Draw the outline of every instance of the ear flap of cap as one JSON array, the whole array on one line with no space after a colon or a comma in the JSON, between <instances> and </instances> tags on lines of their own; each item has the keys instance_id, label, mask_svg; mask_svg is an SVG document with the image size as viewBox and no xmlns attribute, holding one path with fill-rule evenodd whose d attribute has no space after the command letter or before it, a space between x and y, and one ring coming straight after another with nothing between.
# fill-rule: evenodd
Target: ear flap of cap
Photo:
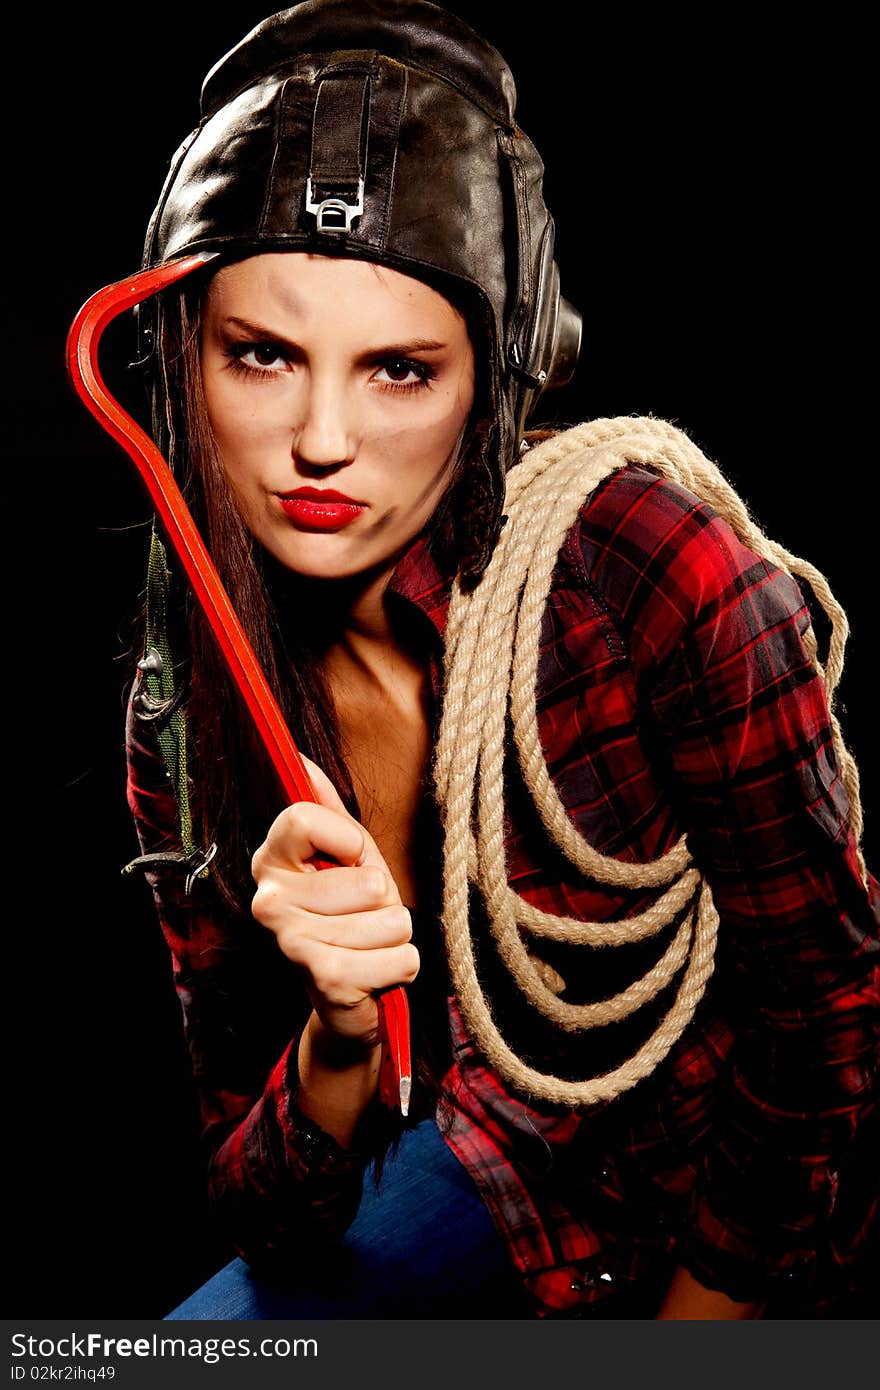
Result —
<instances>
[{"instance_id":1,"label":"ear flap of cap","mask_svg":"<svg viewBox=\"0 0 880 1390\"><path fill-rule=\"evenodd\" d=\"M559 269L554 259L555 235L553 221L549 219L543 236L529 337L520 356L513 344L511 366L521 385L516 412L518 434L522 433L525 423L544 391L563 387L573 378L581 345L582 321L580 313L561 296Z\"/></svg>"},{"instance_id":2,"label":"ear flap of cap","mask_svg":"<svg viewBox=\"0 0 880 1390\"><path fill-rule=\"evenodd\" d=\"M558 295L558 308L549 356L549 364L543 390L559 389L569 384L573 377L580 353L582 342L583 319L579 311L563 296Z\"/></svg>"}]
</instances>

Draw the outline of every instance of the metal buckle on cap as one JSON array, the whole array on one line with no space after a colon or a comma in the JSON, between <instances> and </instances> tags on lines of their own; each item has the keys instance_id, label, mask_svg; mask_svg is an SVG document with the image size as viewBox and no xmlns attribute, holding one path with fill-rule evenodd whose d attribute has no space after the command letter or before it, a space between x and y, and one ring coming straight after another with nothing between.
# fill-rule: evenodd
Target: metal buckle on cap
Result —
<instances>
[{"instance_id":1,"label":"metal buckle on cap","mask_svg":"<svg viewBox=\"0 0 880 1390\"><path fill-rule=\"evenodd\" d=\"M518 342L513 342L510 346L508 353L508 362L518 377L534 390L542 388L547 378L546 370L541 369L536 373L531 373L524 367L521 351Z\"/></svg>"},{"instance_id":2,"label":"metal buckle on cap","mask_svg":"<svg viewBox=\"0 0 880 1390\"><path fill-rule=\"evenodd\" d=\"M313 192L312 178L308 176L306 184L306 211L315 215L317 222L317 230L347 232L351 230L354 218L362 216L364 208L364 178L358 178L356 203L350 203L339 197L329 197L315 203Z\"/></svg>"}]
</instances>

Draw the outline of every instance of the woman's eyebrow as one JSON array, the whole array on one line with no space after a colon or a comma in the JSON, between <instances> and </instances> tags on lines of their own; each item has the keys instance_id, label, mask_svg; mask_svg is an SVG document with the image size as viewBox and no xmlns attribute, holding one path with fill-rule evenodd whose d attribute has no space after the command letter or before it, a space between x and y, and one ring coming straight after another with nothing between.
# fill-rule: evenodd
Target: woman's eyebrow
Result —
<instances>
[{"instance_id":1,"label":"woman's eyebrow","mask_svg":"<svg viewBox=\"0 0 880 1390\"><path fill-rule=\"evenodd\" d=\"M358 364L367 363L383 356L403 356L415 352L433 352L448 349L449 343L431 339L415 338L403 340L369 349L358 355L356 360ZM264 325L236 316L228 316L221 322L224 328L233 327L248 334L252 338L274 343L300 351L300 345Z\"/></svg>"}]
</instances>

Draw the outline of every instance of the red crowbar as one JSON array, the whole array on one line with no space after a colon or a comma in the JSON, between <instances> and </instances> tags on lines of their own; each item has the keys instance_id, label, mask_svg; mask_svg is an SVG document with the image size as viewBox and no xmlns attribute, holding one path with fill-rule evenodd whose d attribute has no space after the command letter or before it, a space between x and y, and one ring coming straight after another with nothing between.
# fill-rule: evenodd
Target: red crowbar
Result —
<instances>
[{"instance_id":1,"label":"red crowbar","mask_svg":"<svg viewBox=\"0 0 880 1390\"><path fill-rule=\"evenodd\" d=\"M251 714L288 801L317 799L306 768L168 465L151 439L109 394L98 369L98 348L102 333L117 316L213 260L217 253L204 252L140 273L98 291L82 307L72 325L67 344L67 367L74 389L95 418L131 457L141 475L166 535L182 565L223 654L231 676ZM408 1114L411 1086L411 1073L408 1001L403 986L393 986L378 995L378 1014L382 1051L379 1080L380 1096L384 1104ZM332 861L317 856L314 862L319 869L332 867Z\"/></svg>"}]
</instances>

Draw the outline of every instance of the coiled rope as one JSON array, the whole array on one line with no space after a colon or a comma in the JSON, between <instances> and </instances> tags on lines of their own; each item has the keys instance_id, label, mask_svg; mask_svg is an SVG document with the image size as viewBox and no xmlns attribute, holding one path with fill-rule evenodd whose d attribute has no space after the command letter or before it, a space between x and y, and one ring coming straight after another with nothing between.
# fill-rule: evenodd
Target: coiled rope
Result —
<instances>
[{"instance_id":1,"label":"coiled rope","mask_svg":"<svg viewBox=\"0 0 880 1390\"><path fill-rule=\"evenodd\" d=\"M686 1030L712 972L719 919L710 890L691 858L685 837L659 858L638 865L596 852L576 829L551 781L538 737L535 691L541 623L559 551L587 496L613 471L633 462L683 486L711 504L744 543L765 559L808 583L831 623L830 651L822 665L812 626L805 636L806 650L825 684L830 708L841 675L848 624L822 573L765 536L718 469L679 428L651 416L593 420L552 437L530 449L507 474L505 509L508 519L477 589L465 594L455 579L447 621L443 710L432 770L444 829L443 920L451 978L466 1026L485 1057L506 1080L534 1098L565 1106L583 1106L612 1099L651 1074ZM622 1020L659 994L684 969L675 1000L655 1031L631 1057L608 1073L581 1081L566 1080L529 1067L501 1037L477 977L469 920L470 884L481 892L499 955L530 1004L565 1031L578 1031ZM580 873L617 888L663 890L646 912L609 922L588 922L544 912L520 897L508 884L504 840L504 739L507 707L525 784L552 839ZM674 939L653 967L618 996L578 1006L559 999L565 981L526 948L523 935L591 946L615 946L653 937L684 913ZM851 824L858 842L863 827L857 771L831 707L833 738L851 808Z\"/></svg>"}]
</instances>

